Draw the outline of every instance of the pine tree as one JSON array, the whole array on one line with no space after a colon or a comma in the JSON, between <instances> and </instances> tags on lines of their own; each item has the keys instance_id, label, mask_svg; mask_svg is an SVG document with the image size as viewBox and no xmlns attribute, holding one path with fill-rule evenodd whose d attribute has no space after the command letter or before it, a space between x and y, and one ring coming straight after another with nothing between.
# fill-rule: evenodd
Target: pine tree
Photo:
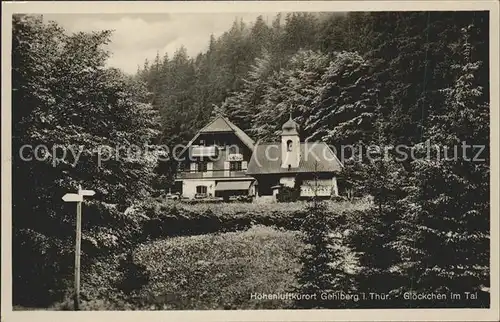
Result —
<instances>
[{"instance_id":1,"label":"pine tree","mask_svg":"<svg viewBox=\"0 0 500 322\"><path fill-rule=\"evenodd\" d=\"M258 16L255 21L250 30L249 38L250 42L250 47L253 51L253 55L258 56L262 50L269 50L271 38L271 31L269 27L264 20L263 16Z\"/></svg>"},{"instance_id":2,"label":"pine tree","mask_svg":"<svg viewBox=\"0 0 500 322\"><path fill-rule=\"evenodd\" d=\"M373 125L376 117L377 103L377 92L373 88L369 75L370 62L365 60L358 53L344 52L333 53L328 67L323 74L319 83L319 94L314 101L312 110L309 117L304 122L304 128L310 140L324 140L340 149L342 145L352 145L359 142L368 142L375 132Z\"/></svg>"},{"instance_id":3,"label":"pine tree","mask_svg":"<svg viewBox=\"0 0 500 322\"><path fill-rule=\"evenodd\" d=\"M398 224L401 217L401 212L398 202L406 196L405 188L407 184L405 180L406 176L404 168L389 155L389 158L370 162L363 167L363 181L365 185L365 191L372 196L374 205L366 210L355 213L356 222L355 232L349 239L349 246L359 253L359 263L361 267L356 279L360 291L365 293L390 294L390 299L382 302L369 299L362 303L362 307L399 307L402 295L396 292L403 282L407 280L407 276L396 270L395 266L401 262L400 257L401 250L396 241L400 233Z\"/></svg>"},{"instance_id":4,"label":"pine tree","mask_svg":"<svg viewBox=\"0 0 500 322\"><path fill-rule=\"evenodd\" d=\"M254 126L251 132L256 138L266 140L274 140L279 137L281 126L288 118L291 112L297 116L297 121L301 124L308 118L315 98L318 94L318 84L329 62L328 56L318 52L308 51L298 51L290 60L288 67L272 74L268 79L267 83L261 99L256 108L258 112L255 117Z\"/></svg>"},{"instance_id":5,"label":"pine tree","mask_svg":"<svg viewBox=\"0 0 500 322\"><path fill-rule=\"evenodd\" d=\"M350 293L353 289L354 285L352 279L346 271L344 259L342 236L332 228L340 225L342 220L341 216L333 217L327 211L324 204L316 200L313 204L306 209L307 215L303 223L302 228L303 238L306 248L301 256L300 260L302 267L297 277L298 286L296 288L296 293L303 295L312 295L312 298L300 298L295 302L294 307L306 309L313 308L337 308L349 306L346 302L322 298L321 294L338 294L338 292Z\"/></svg>"},{"instance_id":6,"label":"pine tree","mask_svg":"<svg viewBox=\"0 0 500 322\"><path fill-rule=\"evenodd\" d=\"M267 80L272 73L271 59L267 50L263 50L262 55L255 59L255 63L251 66L246 78L244 80L243 86L241 90L233 93L222 103L221 108L227 117L244 131L249 129L252 127L254 118L257 112L256 107L262 100L262 96L266 88Z\"/></svg>"},{"instance_id":7,"label":"pine tree","mask_svg":"<svg viewBox=\"0 0 500 322\"><path fill-rule=\"evenodd\" d=\"M480 84L478 76L482 62L471 59L475 47L470 42L470 36L477 27L471 25L462 29L462 37L457 44L456 62L452 67L454 74L454 82L452 86L442 90L446 104L441 112L430 116L427 132L429 142L441 147L440 152L432 152L431 159L423 158L412 162L412 179L419 183L402 203L406 204L404 217L400 225L405 229L400 242L406 246L402 259L408 262L403 271L414 277L405 289L418 292L454 292L462 294L466 292L479 292L480 300L468 301L463 296L461 301L443 301L442 306L462 306L486 307L489 302L489 294L483 291L489 284L489 161L487 152L481 155L482 160L472 160L478 151L458 149L458 153L454 155L454 148L465 142L487 147L489 142L488 126L489 110L488 98L482 90L485 84ZM443 154L445 147L449 151L447 160ZM412 306L427 305L419 302L408 304ZM424 143L417 146L423 154ZM411 231L412 239L404 239Z\"/></svg>"}]
</instances>

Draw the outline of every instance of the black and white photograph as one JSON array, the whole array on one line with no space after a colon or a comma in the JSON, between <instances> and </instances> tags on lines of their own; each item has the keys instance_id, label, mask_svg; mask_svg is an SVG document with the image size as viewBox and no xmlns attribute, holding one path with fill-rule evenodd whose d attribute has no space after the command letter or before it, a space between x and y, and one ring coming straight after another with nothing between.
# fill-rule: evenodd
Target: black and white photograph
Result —
<instances>
[{"instance_id":1,"label":"black and white photograph","mask_svg":"<svg viewBox=\"0 0 500 322\"><path fill-rule=\"evenodd\" d=\"M273 12L250 0L246 10L170 11L167 3L159 11L48 12L13 6L2 26L11 25L9 41L1 40L10 51L10 67L1 71L10 81L8 105L2 104L2 127L8 126L7 136L2 131L2 175L9 170L10 182L2 181L2 228L9 231L8 244L2 236L2 254L9 245L7 263L2 255L2 272L9 263L9 283L2 282L2 293L11 292L11 311L166 311L221 311L237 311L250 320L253 311L265 310L301 312L302 321L319 310L359 312L374 309L441 309L444 317L448 309L461 309L498 310L498 260L493 268L492 257L498 255L498 227L492 227L493 215L498 226L498 190L495 194L492 173L498 176L498 123L498 96L498 61L492 69L491 36L497 37L498 3L474 10L390 10L343 10L331 4L329 10L297 2L293 11L276 2ZM402 314L400 320L416 318Z\"/></svg>"}]
</instances>

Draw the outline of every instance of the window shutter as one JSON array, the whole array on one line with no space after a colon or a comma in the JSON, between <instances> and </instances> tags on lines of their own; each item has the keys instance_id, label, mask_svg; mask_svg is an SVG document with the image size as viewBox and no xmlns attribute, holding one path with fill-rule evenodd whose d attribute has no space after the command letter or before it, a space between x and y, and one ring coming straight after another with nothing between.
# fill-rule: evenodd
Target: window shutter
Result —
<instances>
[{"instance_id":1,"label":"window shutter","mask_svg":"<svg viewBox=\"0 0 500 322\"><path fill-rule=\"evenodd\" d=\"M224 176L229 176L230 168L230 162L226 161L224 163Z\"/></svg>"},{"instance_id":2,"label":"window shutter","mask_svg":"<svg viewBox=\"0 0 500 322\"><path fill-rule=\"evenodd\" d=\"M242 170L247 170L248 162L246 161L242 161Z\"/></svg>"},{"instance_id":3,"label":"window shutter","mask_svg":"<svg viewBox=\"0 0 500 322\"><path fill-rule=\"evenodd\" d=\"M197 164L194 162L193 161L190 165L190 172L196 172L196 168Z\"/></svg>"}]
</instances>

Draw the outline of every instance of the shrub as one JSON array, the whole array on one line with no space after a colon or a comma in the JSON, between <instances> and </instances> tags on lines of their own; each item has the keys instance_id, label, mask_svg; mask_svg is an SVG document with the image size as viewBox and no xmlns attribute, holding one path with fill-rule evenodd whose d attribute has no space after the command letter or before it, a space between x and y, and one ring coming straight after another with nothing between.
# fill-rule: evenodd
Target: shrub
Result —
<instances>
[{"instance_id":1,"label":"shrub","mask_svg":"<svg viewBox=\"0 0 500 322\"><path fill-rule=\"evenodd\" d=\"M123 278L119 281L118 285L118 289L122 291L127 295L131 295L131 293L138 291L149 282L149 274L145 268L144 265L135 263L133 259L132 253L128 253L120 260L120 264L119 268L123 273Z\"/></svg>"},{"instance_id":2,"label":"shrub","mask_svg":"<svg viewBox=\"0 0 500 322\"><path fill-rule=\"evenodd\" d=\"M227 232L247 229L255 224L285 228L291 230L299 230L306 215L309 202L280 203L259 205L251 203L228 203L208 204L189 204L182 202L159 202L149 201L137 206L135 211L141 213L146 219L142 221L142 241L169 236L181 236L194 235L218 232ZM326 212L330 214L337 213L345 213L347 218L354 209L365 209L371 204L370 200L364 199L354 203L344 201L336 202L328 201L324 203Z\"/></svg>"},{"instance_id":3,"label":"shrub","mask_svg":"<svg viewBox=\"0 0 500 322\"><path fill-rule=\"evenodd\" d=\"M117 298L94 298L90 299L86 298L82 298L80 302L79 309L83 311L92 311L113 310L117 311L122 310L130 310L139 309L136 304L133 304L126 301L121 297ZM73 295L67 295L63 301L56 303L52 305L51 310L64 311L73 311L74 309Z\"/></svg>"},{"instance_id":4,"label":"shrub","mask_svg":"<svg viewBox=\"0 0 500 322\"><path fill-rule=\"evenodd\" d=\"M292 202L297 201L299 196L299 192L298 189L285 186L283 186L280 190L279 194L277 196L277 201L280 202Z\"/></svg>"},{"instance_id":5,"label":"shrub","mask_svg":"<svg viewBox=\"0 0 500 322\"><path fill-rule=\"evenodd\" d=\"M330 200L338 202L343 201L349 201L349 199L347 197L343 196L332 196L330 199Z\"/></svg>"},{"instance_id":6,"label":"shrub","mask_svg":"<svg viewBox=\"0 0 500 322\"><path fill-rule=\"evenodd\" d=\"M36 307L40 306L45 307L53 303L54 299L62 299L66 285L64 277L72 273L70 268L74 258L71 247L67 246L70 241L64 242L60 239L50 237L30 229L22 229L13 232L13 243L17 244L16 250L12 255L13 264L16 268L13 272L13 281L17 284L13 289L13 303L21 303L25 306ZM28 260L31 261L32 265L21 265ZM56 276L60 278L53 278Z\"/></svg>"}]
</instances>

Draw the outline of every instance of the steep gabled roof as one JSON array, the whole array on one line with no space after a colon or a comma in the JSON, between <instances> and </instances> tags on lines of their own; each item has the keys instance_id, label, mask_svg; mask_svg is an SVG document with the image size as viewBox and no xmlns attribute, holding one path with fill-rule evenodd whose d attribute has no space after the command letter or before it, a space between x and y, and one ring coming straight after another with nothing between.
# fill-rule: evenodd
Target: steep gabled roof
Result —
<instances>
[{"instance_id":1,"label":"steep gabled roof","mask_svg":"<svg viewBox=\"0 0 500 322\"><path fill-rule=\"evenodd\" d=\"M341 162L327 144L323 142L307 142L301 144L300 148L301 156L298 168L281 168L281 143L276 143L256 144L250 161L247 170L248 175L270 174L291 173L333 172L340 172L344 168Z\"/></svg>"},{"instance_id":2,"label":"steep gabled roof","mask_svg":"<svg viewBox=\"0 0 500 322\"><path fill-rule=\"evenodd\" d=\"M208 124L199 131L199 133L207 133L226 132L234 132L233 128L229 125L228 120L227 120L223 117L216 117L212 122Z\"/></svg>"},{"instance_id":3,"label":"steep gabled roof","mask_svg":"<svg viewBox=\"0 0 500 322\"><path fill-rule=\"evenodd\" d=\"M218 116L208 124L204 127L193 137L182 151L180 155L184 154L185 152L202 133L225 133L223 132L233 133L253 152L254 146L254 140L250 138L247 134L234 124L226 118L222 116Z\"/></svg>"},{"instance_id":4,"label":"steep gabled roof","mask_svg":"<svg viewBox=\"0 0 500 322\"><path fill-rule=\"evenodd\" d=\"M251 138L242 130L228 119L224 117L220 116L211 123L215 123L215 121L220 120L224 121L244 144L253 152L255 141Z\"/></svg>"}]
</instances>

